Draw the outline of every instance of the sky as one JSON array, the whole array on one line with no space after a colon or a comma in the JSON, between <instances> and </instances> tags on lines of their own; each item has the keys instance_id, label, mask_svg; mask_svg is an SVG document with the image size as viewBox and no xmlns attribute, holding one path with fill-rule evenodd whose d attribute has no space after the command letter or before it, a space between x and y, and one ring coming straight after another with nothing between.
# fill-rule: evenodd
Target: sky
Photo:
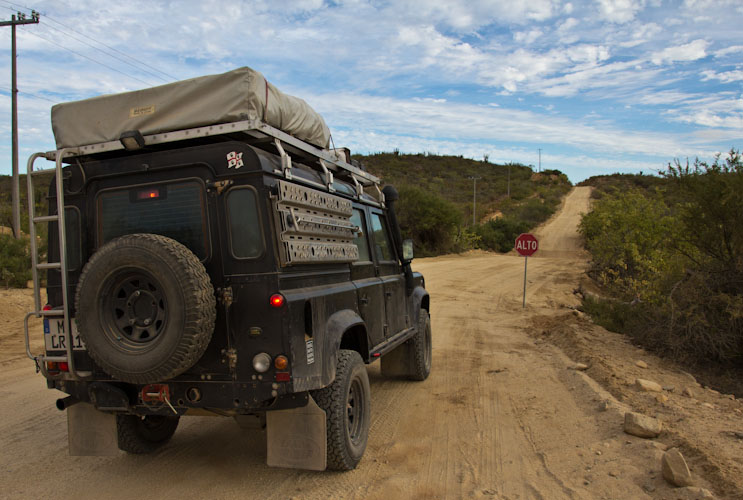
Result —
<instances>
[{"instance_id":1,"label":"sky","mask_svg":"<svg viewBox=\"0 0 743 500\"><path fill-rule=\"evenodd\" d=\"M549 0L394 0L161 1L60 0L17 3L0 0L0 20L8 20L16 12L41 12L40 24L17 27L18 62L20 170L24 172L29 154L56 149L50 123L50 108L56 103L134 90L250 65L284 92L303 98L326 119L336 146L348 146L354 153L399 152L456 155L493 162L532 165L544 169L559 169L575 183L593 175L632 172L656 173L675 159L713 159L715 154L743 147L743 0L597 0L564 2ZM0 42L0 174L11 173L11 28L1 27Z\"/></svg>"}]
</instances>

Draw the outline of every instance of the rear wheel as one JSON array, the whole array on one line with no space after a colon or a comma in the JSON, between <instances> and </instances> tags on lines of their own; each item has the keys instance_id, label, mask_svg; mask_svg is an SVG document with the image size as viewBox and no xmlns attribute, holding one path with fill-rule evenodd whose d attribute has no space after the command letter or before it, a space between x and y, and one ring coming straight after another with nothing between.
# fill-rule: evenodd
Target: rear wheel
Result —
<instances>
[{"instance_id":1,"label":"rear wheel","mask_svg":"<svg viewBox=\"0 0 743 500\"><path fill-rule=\"evenodd\" d=\"M366 448L370 423L370 389L368 375L364 364L357 351L339 350L335 379L331 385L323 389L312 392L313 399L326 413L327 451L327 468L333 470L349 470L354 469L362 457Z\"/></svg>"},{"instance_id":2,"label":"rear wheel","mask_svg":"<svg viewBox=\"0 0 743 500\"><path fill-rule=\"evenodd\" d=\"M144 416L124 414L120 414L116 416L118 444L119 449L134 454L144 454L153 452L167 443L173 435L179 423L179 417L152 415Z\"/></svg>"}]
</instances>

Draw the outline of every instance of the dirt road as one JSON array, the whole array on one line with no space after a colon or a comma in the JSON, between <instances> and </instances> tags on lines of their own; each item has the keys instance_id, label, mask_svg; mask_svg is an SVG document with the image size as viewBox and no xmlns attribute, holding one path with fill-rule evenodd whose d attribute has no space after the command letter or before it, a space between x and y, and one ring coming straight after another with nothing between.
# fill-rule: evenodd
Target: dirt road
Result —
<instances>
[{"instance_id":1,"label":"dirt road","mask_svg":"<svg viewBox=\"0 0 743 500\"><path fill-rule=\"evenodd\" d=\"M523 257L481 253L416 260L413 268L424 273L431 296L434 343L432 375L423 383L383 379L376 364L369 367L373 402L371 431L366 454L356 470L345 473L314 473L265 467L265 437L261 431L241 430L231 419L199 417L184 418L170 445L152 456L67 457L66 416L53 407L59 392L47 390L28 360L18 359L22 348L10 331L1 336L4 362L0 363L0 451L0 496L11 498L257 498L356 498L361 499L516 498L678 498L660 475L660 455L667 444L633 437L622 432L622 420L629 396L622 403L586 373L573 369L576 364L545 338L562 324L582 320L570 309L579 303L573 292L584 271L587 257L580 252L575 229L580 213L588 209L589 188L577 188L568 196L560 213L538 232L542 251L529 260L526 308L522 310ZM714 489L702 473L707 460L691 463L699 485ZM619 342L611 359L636 355L630 346Z\"/></svg>"}]
</instances>

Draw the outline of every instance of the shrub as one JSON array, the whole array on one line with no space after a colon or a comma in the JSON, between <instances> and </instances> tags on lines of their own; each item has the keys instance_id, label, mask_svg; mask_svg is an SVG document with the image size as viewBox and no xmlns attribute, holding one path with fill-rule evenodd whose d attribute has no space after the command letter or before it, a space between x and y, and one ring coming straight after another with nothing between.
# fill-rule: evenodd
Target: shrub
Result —
<instances>
[{"instance_id":1,"label":"shrub","mask_svg":"<svg viewBox=\"0 0 743 500\"><path fill-rule=\"evenodd\" d=\"M601 283L620 300L596 303L586 299L583 306L601 324L624 331L646 346L689 363L712 363L734 366L743 360L743 164L738 152L732 150L724 162L717 157L711 165L698 160L692 165L670 164L665 175L665 189L654 194L647 190L616 191L605 189L605 194L596 204L593 212L583 217L580 228L593 257L593 271Z\"/></svg>"},{"instance_id":2,"label":"shrub","mask_svg":"<svg viewBox=\"0 0 743 500\"><path fill-rule=\"evenodd\" d=\"M611 196L606 196L597 202L593 211L583 217L578 229L585 239L586 246L592 255L594 277L614 294L624 300L638 299L657 303L663 293L664 276L679 276L683 272L682 263L676 252L678 238L682 230L679 220L671 214L670 210L660 199L651 198L635 190Z\"/></svg>"},{"instance_id":3,"label":"shrub","mask_svg":"<svg viewBox=\"0 0 743 500\"><path fill-rule=\"evenodd\" d=\"M28 238L15 239L12 235L0 234L0 282L5 288L14 287L23 288L31 278L30 261L28 242Z\"/></svg>"},{"instance_id":4,"label":"shrub","mask_svg":"<svg viewBox=\"0 0 743 500\"><path fill-rule=\"evenodd\" d=\"M404 186L399 189L400 198L397 207L397 212L403 237L409 237L413 239L416 249L416 254L420 256L441 254L457 250L458 231L462 221L462 216L456 206L433 193L411 186Z\"/></svg>"},{"instance_id":5,"label":"shrub","mask_svg":"<svg viewBox=\"0 0 743 500\"><path fill-rule=\"evenodd\" d=\"M530 226L528 223L509 217L502 217L476 226L475 231L479 238L479 248L501 252L507 252L513 249L515 240L518 235L529 230Z\"/></svg>"}]
</instances>

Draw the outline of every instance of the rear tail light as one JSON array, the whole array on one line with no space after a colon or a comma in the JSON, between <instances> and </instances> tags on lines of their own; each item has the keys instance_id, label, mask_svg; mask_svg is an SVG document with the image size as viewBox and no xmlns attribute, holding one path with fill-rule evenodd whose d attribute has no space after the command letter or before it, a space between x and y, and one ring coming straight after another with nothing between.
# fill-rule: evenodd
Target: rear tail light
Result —
<instances>
[{"instance_id":1,"label":"rear tail light","mask_svg":"<svg viewBox=\"0 0 743 500\"><path fill-rule=\"evenodd\" d=\"M283 306L285 301L285 299L283 295L277 293L271 296L269 302L270 300L270 305L275 308L279 308Z\"/></svg>"},{"instance_id":2,"label":"rear tail light","mask_svg":"<svg viewBox=\"0 0 743 500\"><path fill-rule=\"evenodd\" d=\"M67 372L69 371L69 367L67 362L59 362L58 365L60 371Z\"/></svg>"}]
</instances>

